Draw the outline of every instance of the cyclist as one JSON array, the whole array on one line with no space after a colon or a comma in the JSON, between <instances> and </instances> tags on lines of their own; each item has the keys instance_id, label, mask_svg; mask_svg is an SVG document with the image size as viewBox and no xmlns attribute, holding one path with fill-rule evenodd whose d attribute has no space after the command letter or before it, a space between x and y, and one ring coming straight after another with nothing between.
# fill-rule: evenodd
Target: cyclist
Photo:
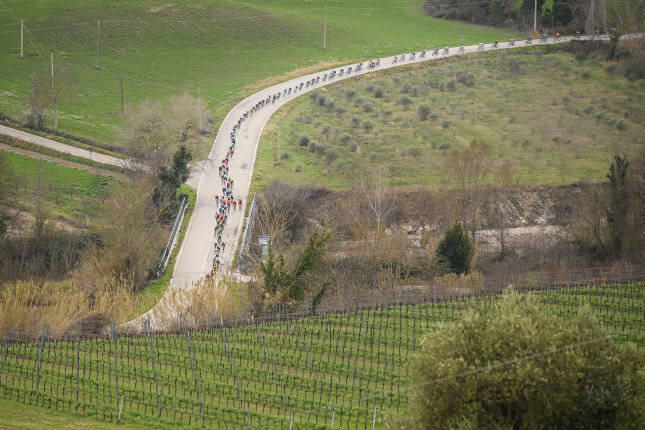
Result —
<instances>
[{"instance_id":1,"label":"cyclist","mask_svg":"<svg viewBox=\"0 0 645 430\"><path fill-rule=\"evenodd\" d=\"M499 41L495 40L492 45L494 48L498 48L498 42Z\"/></svg>"},{"instance_id":2,"label":"cyclist","mask_svg":"<svg viewBox=\"0 0 645 430\"><path fill-rule=\"evenodd\" d=\"M510 46L514 46L515 42L515 39L511 38L513 39L510 39L510 43L509 44Z\"/></svg>"},{"instance_id":3,"label":"cyclist","mask_svg":"<svg viewBox=\"0 0 645 430\"><path fill-rule=\"evenodd\" d=\"M352 67L349 67L347 73L351 73L352 71Z\"/></svg>"},{"instance_id":4,"label":"cyclist","mask_svg":"<svg viewBox=\"0 0 645 430\"><path fill-rule=\"evenodd\" d=\"M542 40L546 41L548 37L546 36L548 35L544 34L542 36Z\"/></svg>"},{"instance_id":5,"label":"cyclist","mask_svg":"<svg viewBox=\"0 0 645 430\"><path fill-rule=\"evenodd\" d=\"M530 36L527 37L527 42L530 43L531 43L532 39L532 37Z\"/></svg>"},{"instance_id":6,"label":"cyclist","mask_svg":"<svg viewBox=\"0 0 645 430\"><path fill-rule=\"evenodd\" d=\"M464 52L465 50L464 46L462 45L464 44L460 45L459 51Z\"/></svg>"},{"instance_id":7,"label":"cyclist","mask_svg":"<svg viewBox=\"0 0 645 430\"><path fill-rule=\"evenodd\" d=\"M555 39L560 39L561 36L560 33L556 32L555 35Z\"/></svg>"},{"instance_id":8,"label":"cyclist","mask_svg":"<svg viewBox=\"0 0 645 430\"><path fill-rule=\"evenodd\" d=\"M580 31L576 31L576 39L580 39Z\"/></svg>"},{"instance_id":9,"label":"cyclist","mask_svg":"<svg viewBox=\"0 0 645 430\"><path fill-rule=\"evenodd\" d=\"M380 59L378 59L377 58L376 63L377 66L380 65Z\"/></svg>"},{"instance_id":10,"label":"cyclist","mask_svg":"<svg viewBox=\"0 0 645 430\"><path fill-rule=\"evenodd\" d=\"M448 54L449 52L449 47L446 46L443 51L444 54Z\"/></svg>"},{"instance_id":11,"label":"cyclist","mask_svg":"<svg viewBox=\"0 0 645 430\"><path fill-rule=\"evenodd\" d=\"M439 52L440 48L436 47L438 48L435 48L434 53L436 56Z\"/></svg>"},{"instance_id":12,"label":"cyclist","mask_svg":"<svg viewBox=\"0 0 645 430\"><path fill-rule=\"evenodd\" d=\"M416 57L416 53L414 52L412 52L410 59L410 60L414 60Z\"/></svg>"},{"instance_id":13,"label":"cyclist","mask_svg":"<svg viewBox=\"0 0 645 430\"><path fill-rule=\"evenodd\" d=\"M478 48L483 49L484 49L484 43L479 43Z\"/></svg>"}]
</instances>

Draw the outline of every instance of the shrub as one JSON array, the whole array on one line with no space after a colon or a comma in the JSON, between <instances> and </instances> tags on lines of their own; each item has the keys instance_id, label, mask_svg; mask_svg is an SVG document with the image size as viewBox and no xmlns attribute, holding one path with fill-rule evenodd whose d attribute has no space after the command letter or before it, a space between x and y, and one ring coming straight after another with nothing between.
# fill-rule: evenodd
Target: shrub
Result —
<instances>
[{"instance_id":1,"label":"shrub","mask_svg":"<svg viewBox=\"0 0 645 430\"><path fill-rule=\"evenodd\" d=\"M586 80L590 79L591 75L591 72L587 70L586 70L582 72L581 73L580 75L582 79Z\"/></svg>"},{"instance_id":2,"label":"shrub","mask_svg":"<svg viewBox=\"0 0 645 430\"><path fill-rule=\"evenodd\" d=\"M378 154L376 153L371 153L370 156L370 160L374 162L378 160Z\"/></svg>"},{"instance_id":3,"label":"shrub","mask_svg":"<svg viewBox=\"0 0 645 430\"><path fill-rule=\"evenodd\" d=\"M308 145L308 151L312 153L316 151L316 147L317 145L315 141L310 141Z\"/></svg>"},{"instance_id":4,"label":"shrub","mask_svg":"<svg viewBox=\"0 0 645 430\"><path fill-rule=\"evenodd\" d=\"M336 106L336 105L334 101L335 100L330 99L326 100L324 106L329 112L333 111Z\"/></svg>"},{"instance_id":5,"label":"shrub","mask_svg":"<svg viewBox=\"0 0 645 430\"><path fill-rule=\"evenodd\" d=\"M640 53L624 61L624 75L631 79L645 79L645 53Z\"/></svg>"},{"instance_id":6,"label":"shrub","mask_svg":"<svg viewBox=\"0 0 645 430\"><path fill-rule=\"evenodd\" d=\"M385 108L384 107L381 111L381 113L384 118L388 118L392 116L393 115L393 111Z\"/></svg>"},{"instance_id":7,"label":"shrub","mask_svg":"<svg viewBox=\"0 0 645 430\"><path fill-rule=\"evenodd\" d=\"M402 87L400 91L405 94L409 93L412 90L412 86L409 82L405 82L402 86Z\"/></svg>"},{"instance_id":8,"label":"shrub","mask_svg":"<svg viewBox=\"0 0 645 430\"><path fill-rule=\"evenodd\" d=\"M320 155L321 156L325 154L327 152L328 148L326 145L322 144L317 144L315 150L316 154Z\"/></svg>"},{"instance_id":9,"label":"shrub","mask_svg":"<svg viewBox=\"0 0 645 430\"><path fill-rule=\"evenodd\" d=\"M614 342L594 315L589 304L581 305L570 319L561 318L540 308L534 296L507 291L498 301L494 313L482 305L466 311L458 321L440 326L426 335L420 351L410 366L413 380L434 382L418 385L411 394L411 402L402 421L389 426L393 428L420 429L515 429L582 428L591 430L606 429L638 429L645 420L643 396L645 384L641 370L645 365L644 355L631 344Z\"/></svg>"},{"instance_id":10,"label":"shrub","mask_svg":"<svg viewBox=\"0 0 645 430\"><path fill-rule=\"evenodd\" d=\"M593 112L594 108L593 106L589 106L583 109L583 113L587 114L591 114Z\"/></svg>"},{"instance_id":11,"label":"shrub","mask_svg":"<svg viewBox=\"0 0 645 430\"><path fill-rule=\"evenodd\" d=\"M351 143L353 144L349 145L349 150L352 152L356 152L358 147L359 146L355 143Z\"/></svg>"},{"instance_id":12,"label":"shrub","mask_svg":"<svg viewBox=\"0 0 645 430\"><path fill-rule=\"evenodd\" d=\"M286 151L280 154L280 159L283 160L290 160L292 157L290 153Z\"/></svg>"},{"instance_id":13,"label":"shrub","mask_svg":"<svg viewBox=\"0 0 645 430\"><path fill-rule=\"evenodd\" d=\"M438 114L436 112L432 112L429 114L429 118L433 121L436 121L438 118Z\"/></svg>"},{"instance_id":14,"label":"shrub","mask_svg":"<svg viewBox=\"0 0 645 430\"><path fill-rule=\"evenodd\" d=\"M588 57L586 53L582 51L580 51L575 55L575 59L578 63L582 63L588 59Z\"/></svg>"},{"instance_id":15,"label":"shrub","mask_svg":"<svg viewBox=\"0 0 645 430\"><path fill-rule=\"evenodd\" d=\"M402 96L398 101L399 104L402 105L404 110L408 110L410 105L414 102L408 97L406 96Z\"/></svg>"},{"instance_id":16,"label":"shrub","mask_svg":"<svg viewBox=\"0 0 645 430\"><path fill-rule=\"evenodd\" d=\"M627 130L628 126L626 122L625 121L621 119L621 120L617 122L616 127L619 131L623 132Z\"/></svg>"},{"instance_id":17,"label":"shrub","mask_svg":"<svg viewBox=\"0 0 645 430\"><path fill-rule=\"evenodd\" d=\"M395 75L392 79L395 84L399 85L401 82L401 78L397 75Z\"/></svg>"},{"instance_id":18,"label":"shrub","mask_svg":"<svg viewBox=\"0 0 645 430\"><path fill-rule=\"evenodd\" d=\"M356 115L353 115L350 121L353 127L354 126L356 128L360 125L362 121L360 117Z\"/></svg>"},{"instance_id":19,"label":"shrub","mask_svg":"<svg viewBox=\"0 0 645 430\"><path fill-rule=\"evenodd\" d=\"M345 133L341 135L339 139L341 142L342 143L346 145L347 144L351 141L352 136L350 134L346 133Z\"/></svg>"},{"instance_id":20,"label":"shrub","mask_svg":"<svg viewBox=\"0 0 645 430\"><path fill-rule=\"evenodd\" d=\"M460 274L466 274L470 273L472 260L475 252L475 247L470 238L467 230L462 229L461 223L456 219L446 231L443 237L438 244L435 254L438 263L443 267L453 273Z\"/></svg>"},{"instance_id":21,"label":"shrub","mask_svg":"<svg viewBox=\"0 0 645 430\"><path fill-rule=\"evenodd\" d=\"M608 75L612 76L616 73L618 69L618 65L616 63L612 63L605 67L605 71Z\"/></svg>"},{"instance_id":22,"label":"shrub","mask_svg":"<svg viewBox=\"0 0 645 430\"><path fill-rule=\"evenodd\" d=\"M453 92L457 90L457 80L453 78L446 81L446 89L449 91Z\"/></svg>"},{"instance_id":23,"label":"shrub","mask_svg":"<svg viewBox=\"0 0 645 430\"><path fill-rule=\"evenodd\" d=\"M416 158L420 156L421 154L421 150L418 148L410 148L408 152L409 156Z\"/></svg>"},{"instance_id":24,"label":"shrub","mask_svg":"<svg viewBox=\"0 0 645 430\"><path fill-rule=\"evenodd\" d=\"M385 94L385 92L383 88L381 87L375 87L374 90L374 97L379 98L383 98Z\"/></svg>"},{"instance_id":25,"label":"shrub","mask_svg":"<svg viewBox=\"0 0 645 430\"><path fill-rule=\"evenodd\" d=\"M373 92L375 88L375 87L372 83L368 83L365 88L366 91L369 92Z\"/></svg>"},{"instance_id":26,"label":"shrub","mask_svg":"<svg viewBox=\"0 0 645 430\"><path fill-rule=\"evenodd\" d=\"M329 125L324 125L322 129L322 132L328 139L331 132L331 126Z\"/></svg>"},{"instance_id":27,"label":"shrub","mask_svg":"<svg viewBox=\"0 0 645 430\"><path fill-rule=\"evenodd\" d=\"M298 141L300 146L308 146L311 140L310 136L306 133L303 133L299 138L299 140Z\"/></svg>"},{"instance_id":28,"label":"shrub","mask_svg":"<svg viewBox=\"0 0 645 430\"><path fill-rule=\"evenodd\" d=\"M336 149L330 148L332 149L328 149L325 153L325 157L328 164L330 164L334 162L338 157L338 153Z\"/></svg>"},{"instance_id":29,"label":"shrub","mask_svg":"<svg viewBox=\"0 0 645 430\"><path fill-rule=\"evenodd\" d=\"M445 143L440 144L438 148L440 150L446 150L450 148L450 143L445 142Z\"/></svg>"},{"instance_id":30,"label":"shrub","mask_svg":"<svg viewBox=\"0 0 645 430\"><path fill-rule=\"evenodd\" d=\"M337 106L335 110L336 113L338 117L343 117L341 116L347 112L346 109L342 106Z\"/></svg>"},{"instance_id":31,"label":"shrub","mask_svg":"<svg viewBox=\"0 0 645 430\"><path fill-rule=\"evenodd\" d=\"M372 103L371 102L367 102L363 104L363 111L367 113L370 113L374 111L374 108Z\"/></svg>"},{"instance_id":32,"label":"shrub","mask_svg":"<svg viewBox=\"0 0 645 430\"><path fill-rule=\"evenodd\" d=\"M358 97L357 99L356 97L355 104L358 106L362 105L365 101L365 99L361 97Z\"/></svg>"},{"instance_id":33,"label":"shrub","mask_svg":"<svg viewBox=\"0 0 645 430\"><path fill-rule=\"evenodd\" d=\"M417 110L419 117L420 121L426 121L428 118L431 112L430 106L426 104L420 104Z\"/></svg>"},{"instance_id":34,"label":"shrub","mask_svg":"<svg viewBox=\"0 0 645 430\"><path fill-rule=\"evenodd\" d=\"M446 119L442 121L442 125L441 123L443 129L448 129L450 127L451 123L449 120Z\"/></svg>"},{"instance_id":35,"label":"shrub","mask_svg":"<svg viewBox=\"0 0 645 430\"><path fill-rule=\"evenodd\" d=\"M374 126L374 124L369 120L367 120L363 122L362 127L365 132L368 133L373 130Z\"/></svg>"},{"instance_id":36,"label":"shrub","mask_svg":"<svg viewBox=\"0 0 645 430\"><path fill-rule=\"evenodd\" d=\"M350 88L345 91L345 98L346 96L347 100L351 100L355 97L357 93L354 89Z\"/></svg>"}]
</instances>

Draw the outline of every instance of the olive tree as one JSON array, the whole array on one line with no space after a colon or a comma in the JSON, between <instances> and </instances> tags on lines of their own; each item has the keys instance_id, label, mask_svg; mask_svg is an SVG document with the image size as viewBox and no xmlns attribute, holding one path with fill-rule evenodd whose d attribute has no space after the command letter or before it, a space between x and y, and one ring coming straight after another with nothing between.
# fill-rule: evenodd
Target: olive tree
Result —
<instances>
[{"instance_id":1,"label":"olive tree","mask_svg":"<svg viewBox=\"0 0 645 430\"><path fill-rule=\"evenodd\" d=\"M394 427L414 430L421 429L639 429L645 421L645 380L642 370L645 363L643 355L632 344L618 346L600 325L588 303L578 309L577 314L569 322L542 310L532 296L525 298L515 292L507 292L497 304L494 314L482 306L466 311L459 321L447 324L426 335L422 342L422 348L411 365L415 383L411 403L403 419L395 423Z\"/></svg>"}]
</instances>

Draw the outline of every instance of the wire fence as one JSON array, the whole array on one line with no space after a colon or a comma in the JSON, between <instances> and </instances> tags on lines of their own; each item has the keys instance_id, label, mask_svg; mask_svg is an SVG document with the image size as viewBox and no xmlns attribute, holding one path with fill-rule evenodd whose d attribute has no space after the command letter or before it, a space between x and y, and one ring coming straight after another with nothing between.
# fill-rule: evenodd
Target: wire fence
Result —
<instances>
[{"instance_id":1,"label":"wire fence","mask_svg":"<svg viewBox=\"0 0 645 430\"><path fill-rule=\"evenodd\" d=\"M477 305L494 312L501 293L511 285L520 293L531 293L543 310L571 319L586 302L616 341L644 346L645 298L644 268L623 268L537 273L499 278L462 278L389 290L336 295L315 307L311 302L296 311L279 305L260 314L248 308L233 316L213 312L200 322L191 315L181 315L168 322L164 332L154 332L147 320L136 333L124 333L113 323L97 332L84 323L73 324L63 335L52 336L48 327L10 326L3 330L0 357L0 397L111 421L148 422L160 419L170 423L212 428L320 429L332 427L351 430L384 427L383 416L402 413L407 405L409 388L414 382L407 372L407 363L420 347L423 334L443 323L459 319L463 312Z\"/></svg>"}]
</instances>

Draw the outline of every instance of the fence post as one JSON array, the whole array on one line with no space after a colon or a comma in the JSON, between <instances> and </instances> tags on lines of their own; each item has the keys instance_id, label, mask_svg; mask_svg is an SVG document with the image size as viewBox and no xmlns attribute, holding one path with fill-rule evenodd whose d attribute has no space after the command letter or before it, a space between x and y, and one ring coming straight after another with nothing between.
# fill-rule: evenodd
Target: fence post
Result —
<instances>
[{"instance_id":1,"label":"fence post","mask_svg":"<svg viewBox=\"0 0 645 430\"><path fill-rule=\"evenodd\" d=\"M46 324L48 323L44 323L41 335L41 340L40 347L38 353L37 371L36 392L36 405L38 405L39 395L39 387L40 373L42 358L44 347L45 336L46 328Z\"/></svg>"},{"instance_id":2,"label":"fence post","mask_svg":"<svg viewBox=\"0 0 645 430\"><path fill-rule=\"evenodd\" d=\"M118 362L117 339L117 327L115 321L112 321L112 333L114 341L114 363L115 385L115 394L116 404L118 405L119 401L118 396Z\"/></svg>"},{"instance_id":3,"label":"fence post","mask_svg":"<svg viewBox=\"0 0 645 430\"><path fill-rule=\"evenodd\" d=\"M377 411L377 406L375 405L374 407L373 422L372 430L375 430L376 417Z\"/></svg>"},{"instance_id":4,"label":"fence post","mask_svg":"<svg viewBox=\"0 0 645 430\"><path fill-rule=\"evenodd\" d=\"M78 320L77 325L78 334L77 353L76 386L76 405L75 410L78 411L79 391L79 379L80 357L80 349L82 333L82 322Z\"/></svg>"}]
</instances>

